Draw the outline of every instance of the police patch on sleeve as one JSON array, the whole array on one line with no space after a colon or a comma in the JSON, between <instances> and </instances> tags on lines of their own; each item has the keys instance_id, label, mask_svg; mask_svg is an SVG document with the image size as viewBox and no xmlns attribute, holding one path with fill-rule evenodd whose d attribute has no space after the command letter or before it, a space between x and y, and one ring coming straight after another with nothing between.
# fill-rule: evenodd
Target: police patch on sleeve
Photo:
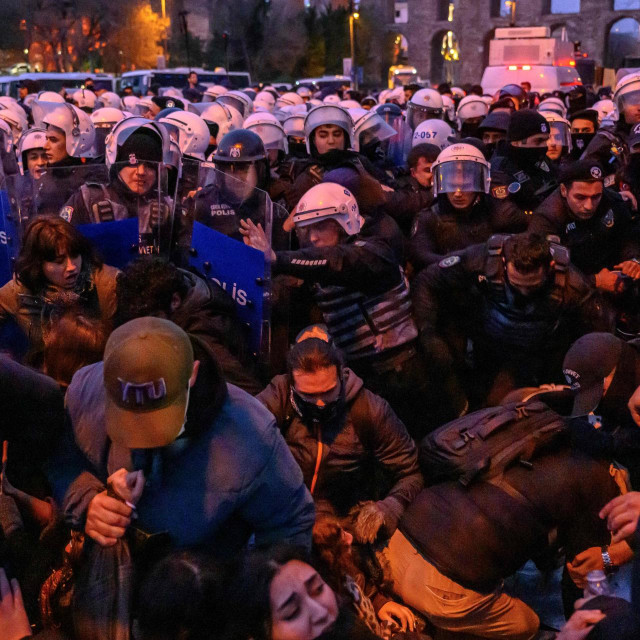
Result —
<instances>
[{"instance_id":1,"label":"police patch on sleeve","mask_svg":"<svg viewBox=\"0 0 640 640\"><path fill-rule=\"evenodd\" d=\"M454 255L456 256L450 256L443 259L439 262L439 267L444 268L446 268L451 267L460 262L460 256Z\"/></svg>"},{"instance_id":2,"label":"police patch on sleeve","mask_svg":"<svg viewBox=\"0 0 640 640\"><path fill-rule=\"evenodd\" d=\"M501 186L496 186L491 189L491 194L492 192L493 197L500 199L504 199L508 196L507 187L504 185L499 185Z\"/></svg>"},{"instance_id":3,"label":"police patch on sleeve","mask_svg":"<svg viewBox=\"0 0 640 640\"><path fill-rule=\"evenodd\" d=\"M510 183L507 188L510 194L514 194L521 190L521 185L519 182L515 181L515 182Z\"/></svg>"},{"instance_id":4,"label":"police patch on sleeve","mask_svg":"<svg viewBox=\"0 0 640 640\"><path fill-rule=\"evenodd\" d=\"M64 206L60 212L59 216L67 222L71 222L74 210L73 207L69 206Z\"/></svg>"}]
</instances>

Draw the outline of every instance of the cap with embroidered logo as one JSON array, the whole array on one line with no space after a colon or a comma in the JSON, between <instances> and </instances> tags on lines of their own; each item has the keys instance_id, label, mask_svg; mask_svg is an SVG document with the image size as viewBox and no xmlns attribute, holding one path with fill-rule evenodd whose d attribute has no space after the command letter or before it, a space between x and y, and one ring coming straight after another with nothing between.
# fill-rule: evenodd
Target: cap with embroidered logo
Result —
<instances>
[{"instance_id":1,"label":"cap with embroidered logo","mask_svg":"<svg viewBox=\"0 0 640 640\"><path fill-rule=\"evenodd\" d=\"M194 360L192 345L186 333L171 321L154 317L144 317L135 319L121 326L111 334L105 347L103 376L106 393L105 420L107 433L113 441L133 449L164 447L174 441L184 425L188 399L189 382L193 372Z\"/></svg>"},{"instance_id":2,"label":"cap with embroidered logo","mask_svg":"<svg viewBox=\"0 0 640 640\"><path fill-rule=\"evenodd\" d=\"M563 363L563 373L575 396L574 405L572 415L585 415L596 409L604 393L604 381L613 371L617 367L622 351L623 341L610 333L596 332L582 336L572 345L565 356Z\"/></svg>"}]
</instances>

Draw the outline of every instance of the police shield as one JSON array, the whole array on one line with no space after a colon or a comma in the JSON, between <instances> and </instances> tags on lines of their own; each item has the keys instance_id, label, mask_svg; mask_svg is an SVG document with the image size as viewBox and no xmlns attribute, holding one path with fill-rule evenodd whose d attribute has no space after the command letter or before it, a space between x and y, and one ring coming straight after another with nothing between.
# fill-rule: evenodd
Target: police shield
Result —
<instances>
[{"instance_id":1,"label":"police shield","mask_svg":"<svg viewBox=\"0 0 640 640\"><path fill-rule=\"evenodd\" d=\"M271 289L270 266L263 252L244 244L241 230L244 224L250 223L262 228L267 243L271 245L273 212L275 207L279 216L284 213L272 203L267 193L253 186L257 183L254 164L225 165L225 170L219 170L209 163L202 163L199 169L197 189L182 201L178 239L179 245L188 255L189 264L205 276L211 278L229 294L236 304L238 317L248 328L251 350L263 363L269 360L271 335Z\"/></svg>"},{"instance_id":2,"label":"police shield","mask_svg":"<svg viewBox=\"0 0 640 640\"><path fill-rule=\"evenodd\" d=\"M49 169L42 178L44 184L37 187L34 208L37 215L57 215L78 228L81 233L90 239L107 264L122 268L139 254L149 254L169 258L172 238L175 200L168 194L168 169L164 164L148 161L141 161L116 163L108 168L104 165L92 165L77 167L73 169ZM65 193L66 199L61 203L60 192Z\"/></svg>"}]
</instances>

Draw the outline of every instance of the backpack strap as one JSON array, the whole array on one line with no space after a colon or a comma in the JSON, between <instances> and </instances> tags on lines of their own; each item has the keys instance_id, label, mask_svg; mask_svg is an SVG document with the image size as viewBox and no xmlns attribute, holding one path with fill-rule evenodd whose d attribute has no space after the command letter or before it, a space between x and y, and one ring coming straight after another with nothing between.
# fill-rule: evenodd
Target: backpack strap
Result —
<instances>
[{"instance_id":1,"label":"backpack strap","mask_svg":"<svg viewBox=\"0 0 640 640\"><path fill-rule=\"evenodd\" d=\"M568 280L568 270L570 262L570 251L565 247L559 244L551 243L551 253L554 263L554 286L552 294L552 298L560 305L564 302L566 288Z\"/></svg>"},{"instance_id":2,"label":"backpack strap","mask_svg":"<svg viewBox=\"0 0 640 640\"><path fill-rule=\"evenodd\" d=\"M507 236L503 235L492 235L487 242L487 256L485 262L485 275L488 281L493 284L502 285L504 282L504 242Z\"/></svg>"}]
</instances>

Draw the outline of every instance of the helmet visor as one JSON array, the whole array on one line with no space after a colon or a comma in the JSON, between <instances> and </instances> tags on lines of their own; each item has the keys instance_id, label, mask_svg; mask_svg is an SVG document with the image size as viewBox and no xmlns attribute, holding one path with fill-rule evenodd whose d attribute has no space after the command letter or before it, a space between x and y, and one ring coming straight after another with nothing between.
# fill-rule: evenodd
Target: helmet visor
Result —
<instances>
[{"instance_id":1,"label":"helmet visor","mask_svg":"<svg viewBox=\"0 0 640 640\"><path fill-rule=\"evenodd\" d=\"M407 110L407 121L411 129L414 130L420 123L429 119L440 119L444 111L441 109L434 109L430 107L422 106L409 103Z\"/></svg>"},{"instance_id":2,"label":"helmet visor","mask_svg":"<svg viewBox=\"0 0 640 640\"><path fill-rule=\"evenodd\" d=\"M563 122L549 122L550 130L550 135L548 143L549 145L553 145L565 147L569 147L571 142L570 126Z\"/></svg>"},{"instance_id":3,"label":"helmet visor","mask_svg":"<svg viewBox=\"0 0 640 640\"><path fill-rule=\"evenodd\" d=\"M434 195L442 193L468 192L483 193L487 193L489 186L489 175L488 168L480 162L458 160L438 164L433 171Z\"/></svg>"},{"instance_id":4,"label":"helmet visor","mask_svg":"<svg viewBox=\"0 0 640 640\"><path fill-rule=\"evenodd\" d=\"M358 127L358 141L361 149L372 143L378 142L382 142L396 135L397 131L383 120L380 116L375 116L368 118L362 128Z\"/></svg>"},{"instance_id":5,"label":"helmet visor","mask_svg":"<svg viewBox=\"0 0 640 640\"><path fill-rule=\"evenodd\" d=\"M244 114L246 106L242 101L242 100L235 96L231 96L227 94L222 94L224 95L218 97L216 101L225 104L234 108L241 114Z\"/></svg>"},{"instance_id":6,"label":"helmet visor","mask_svg":"<svg viewBox=\"0 0 640 640\"><path fill-rule=\"evenodd\" d=\"M632 91L622 94L618 99L618 104L620 109L627 107L640 105L640 89Z\"/></svg>"},{"instance_id":7,"label":"helmet visor","mask_svg":"<svg viewBox=\"0 0 640 640\"><path fill-rule=\"evenodd\" d=\"M285 134L280 128L272 124L265 123L250 126L250 130L256 133L261 139L264 145L265 149L276 149L285 151Z\"/></svg>"}]
</instances>

